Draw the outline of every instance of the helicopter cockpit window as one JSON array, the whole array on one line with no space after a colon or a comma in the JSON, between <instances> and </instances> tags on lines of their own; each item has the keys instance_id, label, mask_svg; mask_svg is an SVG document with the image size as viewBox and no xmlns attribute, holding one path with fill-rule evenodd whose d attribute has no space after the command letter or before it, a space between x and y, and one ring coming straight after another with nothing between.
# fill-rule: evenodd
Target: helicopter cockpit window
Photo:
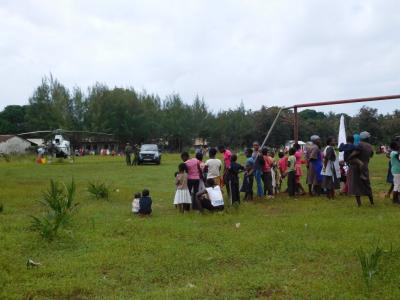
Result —
<instances>
[{"instance_id":1,"label":"helicopter cockpit window","mask_svg":"<svg viewBox=\"0 0 400 300\"><path fill-rule=\"evenodd\" d=\"M60 140L59 139L55 139L56 144L59 144L60 142Z\"/></svg>"}]
</instances>

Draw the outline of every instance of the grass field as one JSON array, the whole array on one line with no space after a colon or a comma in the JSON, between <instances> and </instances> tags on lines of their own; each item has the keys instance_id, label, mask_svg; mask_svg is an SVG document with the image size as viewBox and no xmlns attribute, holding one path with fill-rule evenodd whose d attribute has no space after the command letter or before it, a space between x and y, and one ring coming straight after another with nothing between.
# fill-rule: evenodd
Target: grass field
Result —
<instances>
[{"instance_id":1,"label":"grass field","mask_svg":"<svg viewBox=\"0 0 400 300\"><path fill-rule=\"evenodd\" d=\"M400 299L400 209L382 196L387 187L386 183L387 159L377 155L370 164L376 204L373 208L363 198L363 207L357 208L353 198L339 197L332 202L322 198L299 197L296 201L282 194L275 199L244 203L238 208L229 208L223 213L202 215L195 213L180 215L171 203L175 192L173 175L179 161L178 155L165 155L161 166L126 167L122 157L80 157L75 164L61 163L38 165L27 159L0 162L0 203L4 203L4 210L0 215L0 299L137 299L369 299ZM79 208L72 220L71 226L60 232L59 238L50 243L29 229L32 215L41 215L42 208L37 201L48 187L50 178L69 183L72 177L77 184ZM361 246L368 251L379 244L385 251L379 264L379 270L368 290L365 284L356 251ZM146 187L150 189L153 200L153 215L149 218L137 218L130 213L132 194ZM113 192L109 201L92 199L85 190L90 180L105 181L120 192ZM41 262L41 267L27 269L26 262L28 258Z\"/></svg>"}]
</instances>

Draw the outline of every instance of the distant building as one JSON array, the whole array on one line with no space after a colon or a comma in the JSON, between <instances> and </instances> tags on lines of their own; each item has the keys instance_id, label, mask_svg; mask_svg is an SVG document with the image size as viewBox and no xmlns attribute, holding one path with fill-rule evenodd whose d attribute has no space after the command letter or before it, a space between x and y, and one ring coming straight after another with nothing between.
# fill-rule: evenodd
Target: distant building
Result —
<instances>
[{"instance_id":1,"label":"distant building","mask_svg":"<svg viewBox=\"0 0 400 300\"><path fill-rule=\"evenodd\" d=\"M98 135L90 136L75 138L72 142L74 149L83 149L83 150L91 153L100 154L102 150L107 150L110 152L114 151L118 153L120 149L123 149L123 145L120 145L119 141L116 140L114 136L110 135L102 135Z\"/></svg>"},{"instance_id":2,"label":"distant building","mask_svg":"<svg viewBox=\"0 0 400 300\"><path fill-rule=\"evenodd\" d=\"M295 142L294 140L290 140L285 143L285 150L287 151L294 146ZM298 143L303 151L305 150L306 143L302 141L298 141Z\"/></svg>"},{"instance_id":3,"label":"distant building","mask_svg":"<svg viewBox=\"0 0 400 300\"><path fill-rule=\"evenodd\" d=\"M206 139L202 138L195 138L194 141L194 146L197 147L204 146L208 144L208 141Z\"/></svg>"},{"instance_id":4,"label":"distant building","mask_svg":"<svg viewBox=\"0 0 400 300\"><path fill-rule=\"evenodd\" d=\"M28 141L24 139L14 135L0 135L0 153L7 154L25 154L29 149L31 145L32 144Z\"/></svg>"}]
</instances>

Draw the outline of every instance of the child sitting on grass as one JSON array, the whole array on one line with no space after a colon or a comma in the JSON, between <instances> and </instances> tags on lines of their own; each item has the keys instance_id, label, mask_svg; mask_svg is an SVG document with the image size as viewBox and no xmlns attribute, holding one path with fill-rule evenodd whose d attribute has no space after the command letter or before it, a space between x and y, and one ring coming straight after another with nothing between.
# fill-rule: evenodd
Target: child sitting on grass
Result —
<instances>
[{"instance_id":1,"label":"child sitting on grass","mask_svg":"<svg viewBox=\"0 0 400 300\"><path fill-rule=\"evenodd\" d=\"M134 198L132 202L132 213L137 214L139 211L140 206L139 203L141 197L141 193L135 193L134 196Z\"/></svg>"},{"instance_id":2,"label":"child sitting on grass","mask_svg":"<svg viewBox=\"0 0 400 300\"><path fill-rule=\"evenodd\" d=\"M176 176L175 179L176 191L174 199L174 205L178 206L180 212L183 214L184 210L190 211L190 205L192 202L190 193L188 187L187 168L185 163L181 163L178 167L178 171L175 176Z\"/></svg>"},{"instance_id":3,"label":"child sitting on grass","mask_svg":"<svg viewBox=\"0 0 400 300\"><path fill-rule=\"evenodd\" d=\"M196 199L200 212L204 212L203 211L204 208L210 211L219 211L224 210L224 202L222 192L220 186L216 184L216 183L213 178L209 178L208 180L207 178L207 186L204 190L200 191L196 194Z\"/></svg>"},{"instance_id":4,"label":"child sitting on grass","mask_svg":"<svg viewBox=\"0 0 400 300\"><path fill-rule=\"evenodd\" d=\"M142 216L149 215L152 213L152 200L150 196L150 193L148 189L144 189L142 192L142 196L139 201L139 208L138 215Z\"/></svg>"}]
</instances>

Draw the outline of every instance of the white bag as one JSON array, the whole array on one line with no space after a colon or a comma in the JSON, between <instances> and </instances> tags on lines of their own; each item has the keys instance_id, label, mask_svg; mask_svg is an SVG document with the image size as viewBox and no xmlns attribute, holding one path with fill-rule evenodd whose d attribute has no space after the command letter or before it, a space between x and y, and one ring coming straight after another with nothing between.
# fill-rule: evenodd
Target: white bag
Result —
<instances>
[{"instance_id":1,"label":"white bag","mask_svg":"<svg viewBox=\"0 0 400 300\"><path fill-rule=\"evenodd\" d=\"M223 196L221 191L220 186L216 186L212 187L206 188L208 195L212 205L213 206L215 207L224 205L224 203Z\"/></svg>"}]
</instances>

